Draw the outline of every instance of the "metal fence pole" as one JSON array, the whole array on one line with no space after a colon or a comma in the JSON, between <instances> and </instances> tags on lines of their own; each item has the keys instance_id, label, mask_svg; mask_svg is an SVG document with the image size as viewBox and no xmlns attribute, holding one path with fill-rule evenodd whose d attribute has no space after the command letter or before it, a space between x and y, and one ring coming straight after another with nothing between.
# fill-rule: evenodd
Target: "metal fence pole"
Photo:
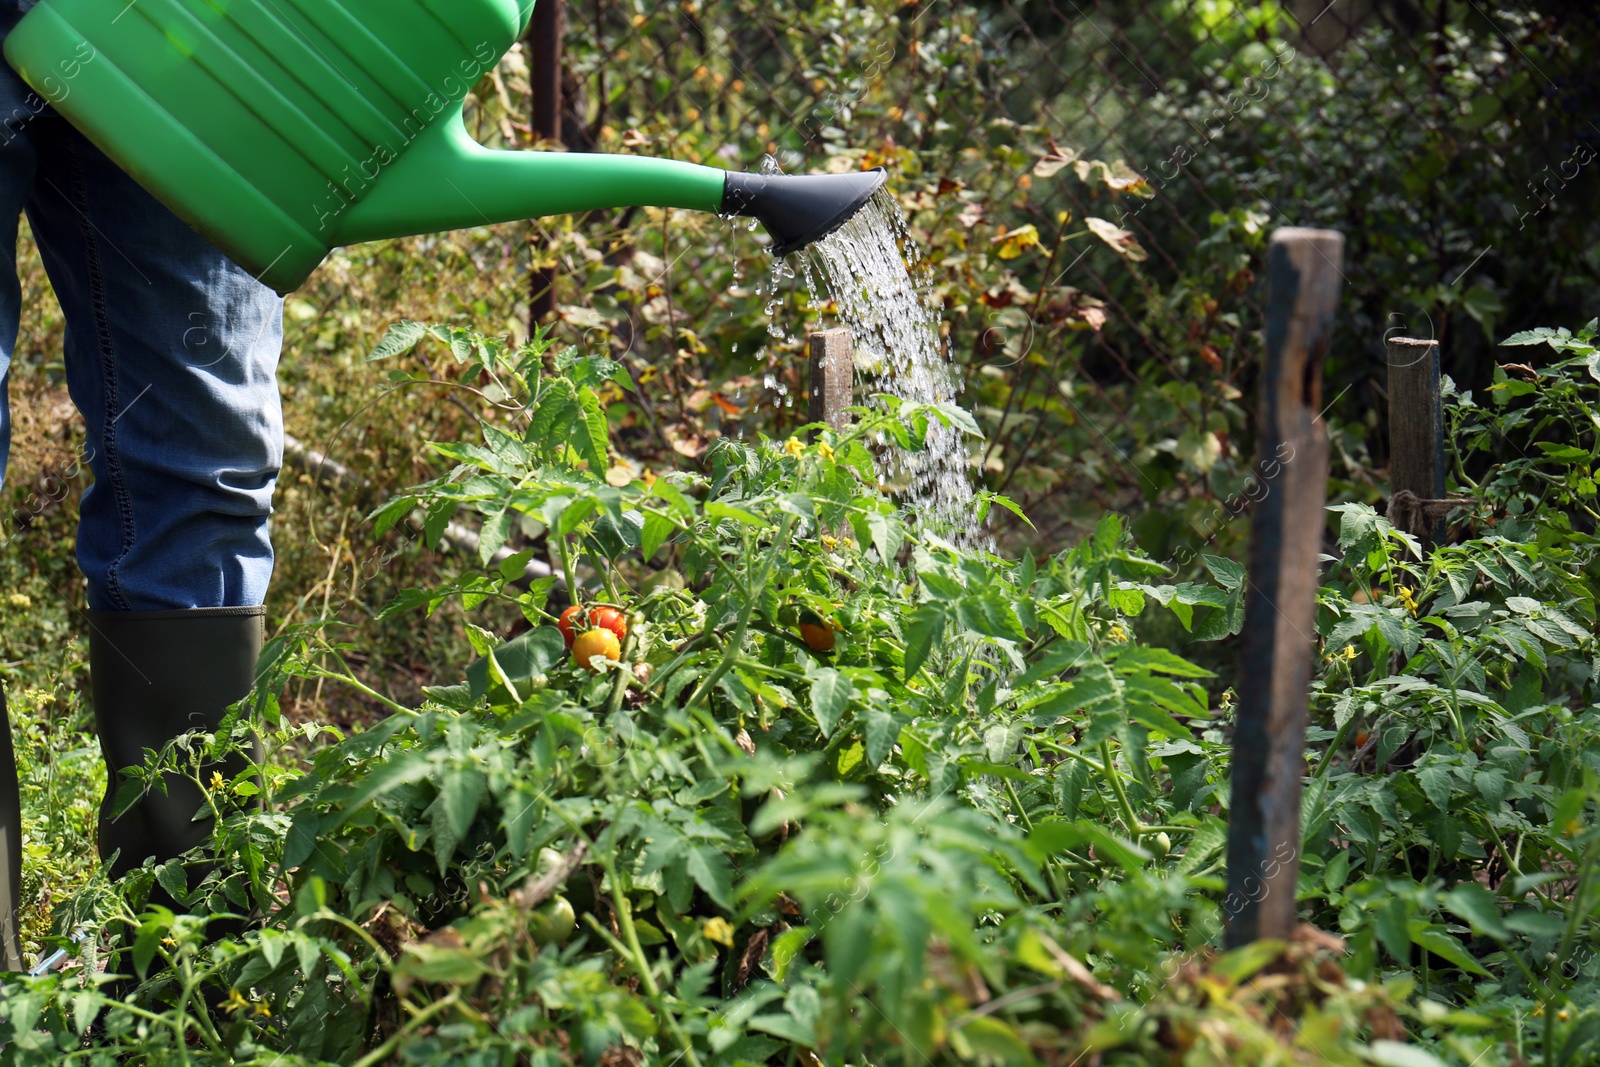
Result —
<instances>
[{"instance_id":1,"label":"metal fence pole","mask_svg":"<svg viewBox=\"0 0 1600 1067\"><path fill-rule=\"evenodd\" d=\"M562 141L562 43L565 26L564 0L538 0L534 8L527 41L532 93L531 121L534 132L543 141L558 142ZM554 266L535 268L530 274L530 333L555 309L554 286L558 276Z\"/></svg>"},{"instance_id":2,"label":"metal fence pole","mask_svg":"<svg viewBox=\"0 0 1600 1067\"><path fill-rule=\"evenodd\" d=\"M1258 467L1263 493L1253 512L1242 639L1228 847L1227 946L1231 948L1260 939L1287 939L1294 932L1309 683L1315 652L1315 614L1328 469L1328 439L1320 417L1322 362L1332 331L1340 291L1343 237L1335 231L1288 228L1275 232L1268 255L1269 289Z\"/></svg>"}]
</instances>

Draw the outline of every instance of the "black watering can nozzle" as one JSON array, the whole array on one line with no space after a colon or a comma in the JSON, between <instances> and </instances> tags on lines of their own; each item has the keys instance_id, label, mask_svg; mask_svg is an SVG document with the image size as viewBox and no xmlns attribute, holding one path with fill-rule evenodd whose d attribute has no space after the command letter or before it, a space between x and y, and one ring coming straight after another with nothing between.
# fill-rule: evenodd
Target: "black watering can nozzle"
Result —
<instances>
[{"instance_id":1,"label":"black watering can nozzle","mask_svg":"<svg viewBox=\"0 0 1600 1067\"><path fill-rule=\"evenodd\" d=\"M831 175L771 175L729 172L726 177L721 214L759 219L773 239L773 255L782 256L798 250L833 232L851 218L887 182L886 170L880 167L869 171Z\"/></svg>"}]
</instances>

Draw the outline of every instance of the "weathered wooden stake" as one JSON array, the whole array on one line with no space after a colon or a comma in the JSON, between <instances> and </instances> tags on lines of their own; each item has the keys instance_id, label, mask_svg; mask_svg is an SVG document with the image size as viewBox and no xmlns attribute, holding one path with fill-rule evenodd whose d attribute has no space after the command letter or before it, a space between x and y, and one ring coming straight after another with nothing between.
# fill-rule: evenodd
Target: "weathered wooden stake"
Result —
<instances>
[{"instance_id":1,"label":"weathered wooden stake","mask_svg":"<svg viewBox=\"0 0 1600 1067\"><path fill-rule=\"evenodd\" d=\"M532 128L540 139L558 142L562 141L562 46L565 27L564 0L538 0L534 8L527 40L528 55L532 88ZM533 269L530 279L530 332L542 323L555 306L554 290L557 274L555 267Z\"/></svg>"},{"instance_id":2,"label":"weathered wooden stake","mask_svg":"<svg viewBox=\"0 0 1600 1067\"><path fill-rule=\"evenodd\" d=\"M1417 501L1440 500L1445 498L1446 475L1441 384L1440 348L1438 341L1391 337L1387 342L1390 473L1392 498L1408 491ZM1428 542L1442 541L1446 524L1442 515L1429 516L1420 505L1391 508L1399 526ZM1399 502L1413 503L1401 496Z\"/></svg>"},{"instance_id":3,"label":"weathered wooden stake","mask_svg":"<svg viewBox=\"0 0 1600 1067\"><path fill-rule=\"evenodd\" d=\"M809 399L808 422L825 422L837 432L846 424L845 409L852 405L854 372L853 337L848 329L840 328L813 333L809 339Z\"/></svg>"},{"instance_id":4,"label":"weathered wooden stake","mask_svg":"<svg viewBox=\"0 0 1600 1067\"><path fill-rule=\"evenodd\" d=\"M1300 807L1305 769L1305 738L1311 671L1315 653L1315 603L1323 535L1328 456L1327 430L1321 420L1321 373L1340 294L1343 237L1336 231L1284 228L1274 233L1268 255L1269 295L1257 476L1262 492L1253 512L1240 662L1228 848L1227 947L1235 947L1260 939L1288 939L1296 925L1296 885L1300 851Z\"/></svg>"}]
</instances>

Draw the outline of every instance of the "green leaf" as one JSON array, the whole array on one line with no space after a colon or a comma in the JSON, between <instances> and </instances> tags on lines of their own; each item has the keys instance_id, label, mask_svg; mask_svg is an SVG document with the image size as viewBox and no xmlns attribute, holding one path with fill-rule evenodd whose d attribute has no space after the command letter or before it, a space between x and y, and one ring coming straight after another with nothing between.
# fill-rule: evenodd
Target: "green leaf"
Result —
<instances>
[{"instance_id":1,"label":"green leaf","mask_svg":"<svg viewBox=\"0 0 1600 1067\"><path fill-rule=\"evenodd\" d=\"M296 813L286 838L281 864L286 870L301 866L312 856L318 842L320 821L318 814L307 805L300 808Z\"/></svg>"},{"instance_id":2,"label":"green leaf","mask_svg":"<svg viewBox=\"0 0 1600 1067\"><path fill-rule=\"evenodd\" d=\"M851 900L822 930L828 973L839 991L849 994L872 953L874 938L874 924L871 914L862 900Z\"/></svg>"},{"instance_id":3,"label":"green leaf","mask_svg":"<svg viewBox=\"0 0 1600 1067\"><path fill-rule=\"evenodd\" d=\"M439 784L439 802L458 841L464 837L474 821L483 798L487 791L487 779L479 770L468 768L457 768L446 772Z\"/></svg>"},{"instance_id":4,"label":"green leaf","mask_svg":"<svg viewBox=\"0 0 1600 1067\"><path fill-rule=\"evenodd\" d=\"M1513 931L1535 937L1557 937L1563 932L1565 925L1564 917L1556 912L1540 911L1530 908L1519 908L1504 917L1504 925Z\"/></svg>"},{"instance_id":5,"label":"green leaf","mask_svg":"<svg viewBox=\"0 0 1600 1067\"><path fill-rule=\"evenodd\" d=\"M865 715L865 750L867 762L874 770L887 759L899 737L901 725L898 719L892 714L886 711L874 708Z\"/></svg>"},{"instance_id":6,"label":"green leaf","mask_svg":"<svg viewBox=\"0 0 1600 1067\"><path fill-rule=\"evenodd\" d=\"M1444 1063L1432 1054L1417 1046L1386 1039L1380 1039L1372 1042L1368 1049L1368 1057L1380 1067L1445 1067Z\"/></svg>"},{"instance_id":7,"label":"green leaf","mask_svg":"<svg viewBox=\"0 0 1600 1067\"><path fill-rule=\"evenodd\" d=\"M829 737L847 709L852 695L852 685L837 669L816 666L812 663L806 672L811 681L811 707L823 738Z\"/></svg>"},{"instance_id":8,"label":"green leaf","mask_svg":"<svg viewBox=\"0 0 1600 1067\"><path fill-rule=\"evenodd\" d=\"M1134 701L1129 704L1129 715L1132 720L1171 738L1178 739L1190 739L1194 736L1193 732L1175 719L1164 709L1153 704Z\"/></svg>"},{"instance_id":9,"label":"green leaf","mask_svg":"<svg viewBox=\"0 0 1600 1067\"><path fill-rule=\"evenodd\" d=\"M646 515L641 537L641 550L643 561L647 563L651 561L661 546L677 532L679 526L664 514L657 512L651 512Z\"/></svg>"},{"instance_id":10,"label":"green leaf","mask_svg":"<svg viewBox=\"0 0 1600 1067\"><path fill-rule=\"evenodd\" d=\"M751 511L720 501L713 501L705 505L704 514L707 519L714 521L731 520L748 526L763 527L768 525L767 521Z\"/></svg>"},{"instance_id":11,"label":"green leaf","mask_svg":"<svg viewBox=\"0 0 1600 1067\"><path fill-rule=\"evenodd\" d=\"M903 665L903 680L909 683L921 669L942 635L946 619L942 610L930 604L919 605L913 613L910 623L905 627L906 648Z\"/></svg>"},{"instance_id":12,"label":"green leaf","mask_svg":"<svg viewBox=\"0 0 1600 1067\"><path fill-rule=\"evenodd\" d=\"M687 856L687 872L696 883L719 907L732 911L732 866L721 850L710 846L697 846L690 849Z\"/></svg>"},{"instance_id":13,"label":"green leaf","mask_svg":"<svg viewBox=\"0 0 1600 1067\"><path fill-rule=\"evenodd\" d=\"M1096 705L1115 697L1119 691L1117 681L1105 666L1097 664L1094 668L1085 671L1079 678L1032 709L1032 718L1037 725L1044 726L1054 725L1078 710Z\"/></svg>"},{"instance_id":14,"label":"green leaf","mask_svg":"<svg viewBox=\"0 0 1600 1067\"><path fill-rule=\"evenodd\" d=\"M398 522L418 506L419 502L414 496L402 496L386 503L369 517L374 525L374 534L380 537L386 533Z\"/></svg>"},{"instance_id":15,"label":"green leaf","mask_svg":"<svg viewBox=\"0 0 1600 1067\"><path fill-rule=\"evenodd\" d=\"M1467 921L1477 933L1502 940L1510 936L1497 901L1487 889L1475 882L1465 882L1453 887L1443 898L1444 907Z\"/></svg>"},{"instance_id":16,"label":"green leaf","mask_svg":"<svg viewBox=\"0 0 1600 1067\"><path fill-rule=\"evenodd\" d=\"M433 773L434 765L417 751L404 751L380 765L363 779L353 795L346 800L329 831L336 829L366 806L382 796L402 786L427 779Z\"/></svg>"},{"instance_id":17,"label":"green leaf","mask_svg":"<svg viewBox=\"0 0 1600 1067\"><path fill-rule=\"evenodd\" d=\"M411 350L428 334L427 326L408 320L403 320L390 326L383 339L367 358L367 362L374 362L402 354Z\"/></svg>"},{"instance_id":18,"label":"green leaf","mask_svg":"<svg viewBox=\"0 0 1600 1067\"><path fill-rule=\"evenodd\" d=\"M1393 958L1404 965L1409 961L1410 953L1409 946L1410 940L1407 928L1409 905L1406 898L1396 895L1376 909L1375 926L1378 937Z\"/></svg>"},{"instance_id":19,"label":"green leaf","mask_svg":"<svg viewBox=\"0 0 1600 1067\"><path fill-rule=\"evenodd\" d=\"M564 446L572 422L580 412L571 383L562 379L558 379L535 410L524 437L526 443L548 449Z\"/></svg>"},{"instance_id":20,"label":"green leaf","mask_svg":"<svg viewBox=\"0 0 1600 1067\"><path fill-rule=\"evenodd\" d=\"M161 864L156 870L157 881L175 901L181 903L186 900L188 892L187 875L186 869L180 861L174 860Z\"/></svg>"},{"instance_id":21,"label":"green leaf","mask_svg":"<svg viewBox=\"0 0 1600 1067\"><path fill-rule=\"evenodd\" d=\"M600 401L593 389L586 385L578 391L578 402L583 415L583 432L576 435L575 445L580 455L588 461L590 472L602 476L606 472L609 447L609 427Z\"/></svg>"},{"instance_id":22,"label":"green leaf","mask_svg":"<svg viewBox=\"0 0 1600 1067\"><path fill-rule=\"evenodd\" d=\"M979 505L982 510L978 520L981 524L990 504L999 505L1019 519L1031 529L1036 529L1020 505L1010 498L1000 494L988 491L981 491L979 495Z\"/></svg>"},{"instance_id":23,"label":"green leaf","mask_svg":"<svg viewBox=\"0 0 1600 1067\"><path fill-rule=\"evenodd\" d=\"M1037 862L1041 862L1070 848L1092 845L1096 856L1102 863L1109 862L1130 873L1140 870L1151 857L1150 853L1134 843L1111 833L1101 826L1087 820L1068 821L1057 819L1046 819L1037 823L1024 844L1025 853Z\"/></svg>"},{"instance_id":24,"label":"green leaf","mask_svg":"<svg viewBox=\"0 0 1600 1067\"><path fill-rule=\"evenodd\" d=\"M1520 346L1551 342L1559 338L1557 331L1547 327L1541 327L1531 330L1519 332L1499 343L1503 346Z\"/></svg>"},{"instance_id":25,"label":"green leaf","mask_svg":"<svg viewBox=\"0 0 1600 1067\"><path fill-rule=\"evenodd\" d=\"M814 1027L795 1019L788 1014L768 1013L753 1016L747 1025L749 1029L768 1033L780 1038L787 1042L809 1048L814 1047L817 1041Z\"/></svg>"},{"instance_id":26,"label":"green leaf","mask_svg":"<svg viewBox=\"0 0 1600 1067\"><path fill-rule=\"evenodd\" d=\"M966 587L956 580L936 571L921 571L918 576L930 596L938 600L957 601L966 595Z\"/></svg>"},{"instance_id":27,"label":"green leaf","mask_svg":"<svg viewBox=\"0 0 1600 1067\"><path fill-rule=\"evenodd\" d=\"M510 533L512 516L509 511L503 509L486 519L480 532L478 551L480 561L484 566L488 566L493 557L505 543Z\"/></svg>"},{"instance_id":28,"label":"green leaf","mask_svg":"<svg viewBox=\"0 0 1600 1067\"><path fill-rule=\"evenodd\" d=\"M958 617L961 625L974 632L991 637L1019 642L1026 639L1026 634L1009 600L997 594L964 597L958 604Z\"/></svg>"},{"instance_id":29,"label":"green leaf","mask_svg":"<svg viewBox=\"0 0 1600 1067\"><path fill-rule=\"evenodd\" d=\"M1114 661L1118 671L1139 670L1187 678L1207 678L1215 676L1212 672L1196 665L1165 649L1140 646L1125 646L1115 653Z\"/></svg>"},{"instance_id":30,"label":"green leaf","mask_svg":"<svg viewBox=\"0 0 1600 1067\"><path fill-rule=\"evenodd\" d=\"M1107 602L1113 609L1126 616L1139 616L1145 608L1145 596L1136 585L1129 583L1122 584L1106 591Z\"/></svg>"},{"instance_id":31,"label":"green leaf","mask_svg":"<svg viewBox=\"0 0 1600 1067\"><path fill-rule=\"evenodd\" d=\"M1436 763L1430 763L1417 769L1415 775L1420 786L1429 799L1440 812L1446 814L1450 812L1450 798L1452 790L1453 777L1446 766Z\"/></svg>"},{"instance_id":32,"label":"green leaf","mask_svg":"<svg viewBox=\"0 0 1600 1067\"><path fill-rule=\"evenodd\" d=\"M396 966L397 976L419 981L458 985L466 985L475 982L488 972L488 967L467 949L443 947L423 942L408 944Z\"/></svg>"},{"instance_id":33,"label":"green leaf","mask_svg":"<svg viewBox=\"0 0 1600 1067\"><path fill-rule=\"evenodd\" d=\"M506 680L521 694L526 695L534 677L548 673L566 657L565 640L554 626L539 626L493 650L494 660ZM484 656L470 665L466 673L471 702L475 703L489 693L491 680L488 657Z\"/></svg>"},{"instance_id":34,"label":"green leaf","mask_svg":"<svg viewBox=\"0 0 1600 1067\"><path fill-rule=\"evenodd\" d=\"M1491 977L1490 972L1468 953L1458 940L1442 927L1419 919L1412 919L1408 925L1408 934L1412 942L1466 971L1485 977Z\"/></svg>"},{"instance_id":35,"label":"green leaf","mask_svg":"<svg viewBox=\"0 0 1600 1067\"><path fill-rule=\"evenodd\" d=\"M990 1063L1023 1064L1037 1062L1028 1043L1011 1024L990 1016L980 1016L972 1019L958 1030L952 1031L950 1038L951 1045L964 1059Z\"/></svg>"},{"instance_id":36,"label":"green leaf","mask_svg":"<svg viewBox=\"0 0 1600 1067\"><path fill-rule=\"evenodd\" d=\"M1212 972L1236 985L1247 980L1278 959L1283 953L1285 942L1271 939L1253 942L1232 950L1217 958L1211 967Z\"/></svg>"}]
</instances>

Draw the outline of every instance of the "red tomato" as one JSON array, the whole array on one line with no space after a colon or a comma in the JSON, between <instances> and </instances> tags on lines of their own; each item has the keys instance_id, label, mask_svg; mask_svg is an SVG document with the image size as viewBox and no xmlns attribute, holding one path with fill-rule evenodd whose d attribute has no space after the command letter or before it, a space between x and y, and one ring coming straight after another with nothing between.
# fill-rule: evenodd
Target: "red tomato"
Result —
<instances>
[{"instance_id":1,"label":"red tomato","mask_svg":"<svg viewBox=\"0 0 1600 1067\"><path fill-rule=\"evenodd\" d=\"M576 637L576 628L580 623L579 617L584 610L580 605L572 605L563 611L559 618L557 625L563 636L566 647L571 650Z\"/></svg>"},{"instance_id":2,"label":"red tomato","mask_svg":"<svg viewBox=\"0 0 1600 1067\"><path fill-rule=\"evenodd\" d=\"M626 638L627 628L624 613L615 607L601 606L590 610L589 619L592 626L607 630L614 634L620 643Z\"/></svg>"},{"instance_id":3,"label":"red tomato","mask_svg":"<svg viewBox=\"0 0 1600 1067\"><path fill-rule=\"evenodd\" d=\"M801 622L799 626L800 635L808 647L814 652L823 653L832 652L836 645L835 632L830 625L819 620Z\"/></svg>"}]
</instances>

